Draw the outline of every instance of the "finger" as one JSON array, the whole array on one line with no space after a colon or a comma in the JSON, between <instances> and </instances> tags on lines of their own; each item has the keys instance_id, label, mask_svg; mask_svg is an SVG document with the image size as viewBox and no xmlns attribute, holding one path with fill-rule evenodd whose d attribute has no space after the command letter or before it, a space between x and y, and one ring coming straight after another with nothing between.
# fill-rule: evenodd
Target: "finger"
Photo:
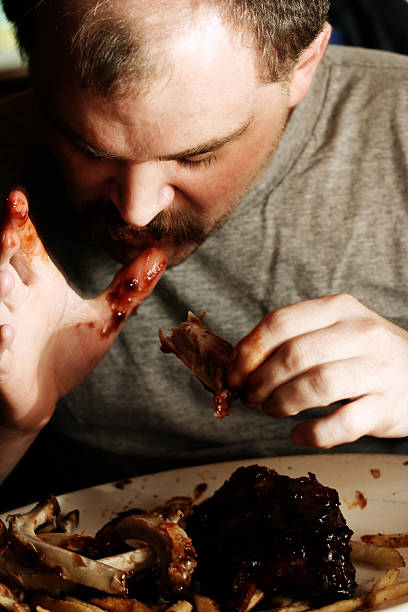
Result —
<instances>
[{"instance_id":1,"label":"finger","mask_svg":"<svg viewBox=\"0 0 408 612\"><path fill-rule=\"evenodd\" d=\"M365 435L376 435L381 429L384 418L384 401L382 395L370 394L343 405L327 416L306 421L297 425L292 431L292 439L296 444L306 446L318 448L330 448L340 444L353 442Z\"/></svg>"},{"instance_id":2,"label":"finger","mask_svg":"<svg viewBox=\"0 0 408 612\"><path fill-rule=\"evenodd\" d=\"M0 354L4 351L9 348L13 341L15 336L15 331L13 327L9 324L5 324L0 326Z\"/></svg>"},{"instance_id":3,"label":"finger","mask_svg":"<svg viewBox=\"0 0 408 612\"><path fill-rule=\"evenodd\" d=\"M318 365L347 359L363 355L364 345L363 339L364 331L356 318L354 321L341 322L319 330L301 335L289 340L279 347L271 357L252 374L246 380L242 395L250 403L263 403L276 389L305 372Z\"/></svg>"},{"instance_id":4,"label":"finger","mask_svg":"<svg viewBox=\"0 0 408 612\"><path fill-rule=\"evenodd\" d=\"M14 190L10 194L7 200L5 208L2 233L2 243L6 250L3 258L11 255L13 259L13 264L23 281L29 280L38 275L44 271L44 264L49 265L49 258L30 218L27 197L21 190Z\"/></svg>"},{"instance_id":5,"label":"finger","mask_svg":"<svg viewBox=\"0 0 408 612\"><path fill-rule=\"evenodd\" d=\"M18 237L14 231L8 228L6 229L2 229L1 235L0 260L0 267L2 268L8 265L12 257L17 251L20 245Z\"/></svg>"},{"instance_id":6,"label":"finger","mask_svg":"<svg viewBox=\"0 0 408 612\"><path fill-rule=\"evenodd\" d=\"M4 268L6 269L0 269L0 300L4 301L4 300L13 290L15 286L15 282L14 275L10 269Z\"/></svg>"},{"instance_id":7,"label":"finger","mask_svg":"<svg viewBox=\"0 0 408 612\"><path fill-rule=\"evenodd\" d=\"M352 358L345 360L327 363L316 366L275 390L270 397L264 404L264 411L276 417L292 416L309 409L329 405L339 401L354 399L364 395L369 392L378 392L378 376L371 363L362 358Z\"/></svg>"},{"instance_id":8,"label":"finger","mask_svg":"<svg viewBox=\"0 0 408 612\"><path fill-rule=\"evenodd\" d=\"M2 230L1 235L0 262L0 299L7 308L13 309L25 301L27 294L28 288L23 284L10 263L13 257L20 247L20 241L16 232L8 224L7 228Z\"/></svg>"},{"instance_id":9,"label":"finger","mask_svg":"<svg viewBox=\"0 0 408 612\"><path fill-rule=\"evenodd\" d=\"M28 287L23 283L11 266L4 269L0 269L0 301L11 311L15 311L26 301L29 291Z\"/></svg>"},{"instance_id":10,"label":"finger","mask_svg":"<svg viewBox=\"0 0 408 612\"><path fill-rule=\"evenodd\" d=\"M333 325L341 319L346 310L349 318L354 314L360 313L364 307L352 297L347 295L335 295L302 302L285 307L269 314L244 338L240 341L236 348L235 357L227 383L234 387L240 387L251 372L255 370L286 341L304 334Z\"/></svg>"},{"instance_id":11,"label":"finger","mask_svg":"<svg viewBox=\"0 0 408 612\"><path fill-rule=\"evenodd\" d=\"M9 350L12 344L15 337L15 330L12 326L8 324L0 325L0 381L3 376L8 376L15 368L15 360L13 355L11 351Z\"/></svg>"},{"instance_id":12,"label":"finger","mask_svg":"<svg viewBox=\"0 0 408 612\"><path fill-rule=\"evenodd\" d=\"M134 261L120 270L115 277L108 289L92 301L101 309L104 325L101 331L102 338L107 338L114 332L118 332L128 318L151 293L165 270L167 263L167 259L165 253L159 249L153 248L144 252Z\"/></svg>"}]
</instances>

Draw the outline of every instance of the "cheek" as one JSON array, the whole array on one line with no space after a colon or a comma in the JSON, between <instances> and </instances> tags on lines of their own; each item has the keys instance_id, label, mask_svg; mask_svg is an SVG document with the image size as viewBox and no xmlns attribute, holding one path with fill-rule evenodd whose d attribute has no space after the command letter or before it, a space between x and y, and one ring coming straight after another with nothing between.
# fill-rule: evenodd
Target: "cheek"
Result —
<instances>
[{"instance_id":1,"label":"cheek","mask_svg":"<svg viewBox=\"0 0 408 612\"><path fill-rule=\"evenodd\" d=\"M236 202L254 181L269 158L269 152L265 145L264 139L259 139L234 152L227 155L225 159L215 160L208 170L191 171L189 178L179 182L178 188L191 200L198 206L204 210L214 210L218 207L222 207L231 202Z\"/></svg>"}]
</instances>

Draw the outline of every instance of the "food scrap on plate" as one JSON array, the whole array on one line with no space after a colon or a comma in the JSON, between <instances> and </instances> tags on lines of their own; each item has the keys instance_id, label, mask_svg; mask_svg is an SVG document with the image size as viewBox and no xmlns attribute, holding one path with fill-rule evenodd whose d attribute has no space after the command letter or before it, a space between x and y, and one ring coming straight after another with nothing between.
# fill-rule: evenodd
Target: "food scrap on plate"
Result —
<instances>
[{"instance_id":1,"label":"food scrap on plate","mask_svg":"<svg viewBox=\"0 0 408 612\"><path fill-rule=\"evenodd\" d=\"M187 507L186 498L173 498L172 503L154 510L124 510L92 535L80 531L78 510L64 516L54 495L39 503L29 511L8 515L7 526L0 521L0 607L10 612L305 612L320 609L321 612L352 612L372 608L408 595L408 581L399 581L399 569L405 561L391 542L404 543L406 534L381 534L383 546L369 541L350 540L352 533L339 509L338 491L319 483L313 474L297 478L280 475L273 469L256 465L238 468L211 497ZM355 559L383 568L387 571L373 584L368 593L355 597ZM175 499L184 502L175 509Z\"/></svg>"}]
</instances>

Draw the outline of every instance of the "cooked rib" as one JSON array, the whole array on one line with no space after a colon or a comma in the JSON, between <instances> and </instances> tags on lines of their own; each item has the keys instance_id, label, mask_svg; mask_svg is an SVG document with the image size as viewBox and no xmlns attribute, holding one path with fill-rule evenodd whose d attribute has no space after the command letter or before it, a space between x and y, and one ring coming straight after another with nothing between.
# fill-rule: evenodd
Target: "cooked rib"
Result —
<instances>
[{"instance_id":1,"label":"cooked rib","mask_svg":"<svg viewBox=\"0 0 408 612\"><path fill-rule=\"evenodd\" d=\"M9 528L10 547L0 558L0 571L7 575L9 568L13 559L21 569L18 575L10 576L17 579L23 587L36 588L41 581L50 582L53 591L72 587L72 583L77 583L110 593L125 595L127 590L127 574L121 570L114 568L75 552L70 551L45 541L36 533L38 528L45 524L56 523L56 519L60 512L58 501L54 496L50 496L43 502L36 505L31 511L8 516Z\"/></svg>"},{"instance_id":2,"label":"cooked rib","mask_svg":"<svg viewBox=\"0 0 408 612\"><path fill-rule=\"evenodd\" d=\"M163 519L161 514L154 512L148 512L139 514L130 514L117 517L107 524L96 534L96 538L107 539L112 543L119 542L125 542L136 540L147 543L156 554L160 565L161 572L158 584L161 591L169 593L181 593L189 587L193 572L197 564L195 551L190 539L182 528L175 522Z\"/></svg>"},{"instance_id":3,"label":"cooked rib","mask_svg":"<svg viewBox=\"0 0 408 612\"><path fill-rule=\"evenodd\" d=\"M205 387L214 393L213 406L215 416L222 418L230 414L232 402L237 393L227 387L226 380L227 370L233 359L233 347L203 323L205 312L199 317L189 311L187 320L178 327L171 330L171 336L165 337L161 329L159 329L159 335L161 342L161 350L166 353L174 353L191 371L201 382Z\"/></svg>"},{"instance_id":4,"label":"cooked rib","mask_svg":"<svg viewBox=\"0 0 408 612\"><path fill-rule=\"evenodd\" d=\"M264 606L269 606L271 597L288 592L296 597L308 599L320 604L351 596L355 586L355 571L350 561L349 541L351 534L340 511L338 495L335 490L321 485L311 473L309 477L293 478L279 475L271 469L254 465L236 471L212 497L195 507L186 529L192 540L198 556L197 575L204 593L215 599L223 611L245 612L258 591L264 592Z\"/></svg>"}]
</instances>

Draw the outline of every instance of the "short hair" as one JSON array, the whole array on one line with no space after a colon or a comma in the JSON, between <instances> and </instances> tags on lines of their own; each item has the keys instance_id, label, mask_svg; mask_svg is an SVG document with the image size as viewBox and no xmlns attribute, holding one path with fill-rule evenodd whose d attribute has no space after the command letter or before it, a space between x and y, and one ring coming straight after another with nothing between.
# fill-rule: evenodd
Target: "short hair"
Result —
<instances>
[{"instance_id":1,"label":"short hair","mask_svg":"<svg viewBox=\"0 0 408 612\"><path fill-rule=\"evenodd\" d=\"M67 33L69 40L65 41L71 55L73 69L79 80L81 87L102 96L125 93L135 85L153 79L158 56L153 61L143 37L143 31L137 33L127 17L121 17L112 7L110 0L87 0L80 9L81 17ZM331 0L197 0L202 4L216 10L224 21L254 48L260 79L265 82L279 82L287 77L302 53L318 35L327 19ZM21 52L26 58L30 59L34 49L36 29L40 27L45 15L53 19L57 28L60 19L66 19L72 8L70 0L2 0L6 16L14 25Z\"/></svg>"}]
</instances>

